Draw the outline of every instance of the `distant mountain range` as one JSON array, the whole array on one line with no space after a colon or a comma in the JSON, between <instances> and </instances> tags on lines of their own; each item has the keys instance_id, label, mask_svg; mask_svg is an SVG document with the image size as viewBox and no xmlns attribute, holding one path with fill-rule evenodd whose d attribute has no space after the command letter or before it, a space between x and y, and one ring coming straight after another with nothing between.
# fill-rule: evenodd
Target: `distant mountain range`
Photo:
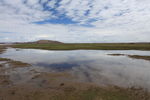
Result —
<instances>
[{"instance_id":1,"label":"distant mountain range","mask_svg":"<svg viewBox=\"0 0 150 100\"><path fill-rule=\"evenodd\" d=\"M50 40L39 40L32 43L35 43L40 44L53 43L62 43L62 42Z\"/></svg>"},{"instance_id":2,"label":"distant mountain range","mask_svg":"<svg viewBox=\"0 0 150 100\"><path fill-rule=\"evenodd\" d=\"M44 44L57 43L62 43L62 42L50 40L37 40L39 41L29 42L16 42L15 44L21 43L25 43L36 44Z\"/></svg>"},{"instance_id":3,"label":"distant mountain range","mask_svg":"<svg viewBox=\"0 0 150 100\"><path fill-rule=\"evenodd\" d=\"M0 44L18 44L27 43L31 44L29 43L34 44L45 44L56 43L60 43L58 44L62 43L64 42L62 42L51 40L37 40L39 41L27 42L0 42ZM142 44L146 44L144 43L149 44L150 44L150 42L128 42L130 44L137 44L135 43ZM121 42L124 43L127 43L125 42ZM118 42L118 43L122 43L120 42Z\"/></svg>"}]
</instances>

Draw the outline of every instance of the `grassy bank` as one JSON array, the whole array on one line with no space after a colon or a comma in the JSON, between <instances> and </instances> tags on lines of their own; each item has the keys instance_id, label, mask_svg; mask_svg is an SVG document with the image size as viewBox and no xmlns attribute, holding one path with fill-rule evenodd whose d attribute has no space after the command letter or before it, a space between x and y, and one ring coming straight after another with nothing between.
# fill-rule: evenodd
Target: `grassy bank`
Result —
<instances>
[{"instance_id":1,"label":"grassy bank","mask_svg":"<svg viewBox=\"0 0 150 100\"><path fill-rule=\"evenodd\" d=\"M20 48L26 48L39 49L54 50L77 50L81 49L86 50L150 50L150 43L64 43L60 44L16 44L11 47Z\"/></svg>"},{"instance_id":2,"label":"grassy bank","mask_svg":"<svg viewBox=\"0 0 150 100\"><path fill-rule=\"evenodd\" d=\"M135 59L141 59L145 60L150 61L150 56L145 56L137 55L133 55L121 54L109 54L107 55L116 56L125 56Z\"/></svg>"},{"instance_id":3,"label":"grassy bank","mask_svg":"<svg viewBox=\"0 0 150 100\"><path fill-rule=\"evenodd\" d=\"M0 45L0 54L4 52L6 48L6 46L4 46Z\"/></svg>"},{"instance_id":4,"label":"grassy bank","mask_svg":"<svg viewBox=\"0 0 150 100\"><path fill-rule=\"evenodd\" d=\"M147 60L150 61L150 56L145 56L133 55L128 55L130 58L139 59Z\"/></svg>"}]
</instances>

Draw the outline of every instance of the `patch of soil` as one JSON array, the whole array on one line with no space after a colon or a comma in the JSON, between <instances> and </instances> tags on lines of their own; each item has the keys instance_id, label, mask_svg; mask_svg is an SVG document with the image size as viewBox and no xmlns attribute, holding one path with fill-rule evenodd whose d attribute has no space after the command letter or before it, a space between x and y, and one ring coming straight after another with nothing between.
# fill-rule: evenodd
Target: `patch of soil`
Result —
<instances>
[{"instance_id":1,"label":"patch of soil","mask_svg":"<svg viewBox=\"0 0 150 100\"><path fill-rule=\"evenodd\" d=\"M5 75L0 75L0 86L4 86L9 85L12 83L9 79L9 76Z\"/></svg>"}]
</instances>

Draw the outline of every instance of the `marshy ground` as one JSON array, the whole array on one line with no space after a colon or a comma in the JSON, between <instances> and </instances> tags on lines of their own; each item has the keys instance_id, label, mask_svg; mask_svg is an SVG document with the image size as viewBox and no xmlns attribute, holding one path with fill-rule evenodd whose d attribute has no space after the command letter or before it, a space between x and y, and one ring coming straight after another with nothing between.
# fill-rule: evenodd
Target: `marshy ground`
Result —
<instances>
[{"instance_id":1,"label":"marshy ground","mask_svg":"<svg viewBox=\"0 0 150 100\"><path fill-rule=\"evenodd\" d=\"M12 72L12 73L19 69L29 68L33 65L27 64L29 63L24 63L20 61L15 61L11 59L4 58L0 58L0 100L150 100L150 93L146 90L142 88L136 87L125 88L116 86L102 86L95 84L83 82L77 82L73 80L73 76L66 72L50 72L52 73L45 72L41 72L33 69L31 70L26 74L31 74L32 77L25 81L18 83L19 82L15 81L19 79L15 79L10 76L15 74L8 74L8 72ZM34 47L27 45L22 47L21 45L17 45L17 47L26 48L40 48L44 49L48 48L46 44L40 47L37 47L40 45L35 45ZM146 56L130 55L126 55L133 58L149 60L149 56L145 57ZM0 46L0 53L1 53L5 52L6 46ZM67 48L65 47L59 47L59 49L65 48L63 49ZM121 54L111 54L114 55L123 55ZM58 50L58 47L54 47L55 49L57 48ZM146 47L147 50L150 47Z\"/></svg>"}]
</instances>

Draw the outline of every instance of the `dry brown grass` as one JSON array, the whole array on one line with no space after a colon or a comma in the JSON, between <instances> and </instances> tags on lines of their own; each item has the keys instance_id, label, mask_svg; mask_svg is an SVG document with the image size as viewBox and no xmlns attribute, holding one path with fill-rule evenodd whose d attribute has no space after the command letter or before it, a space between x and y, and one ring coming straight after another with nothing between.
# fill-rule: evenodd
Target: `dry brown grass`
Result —
<instances>
[{"instance_id":1,"label":"dry brown grass","mask_svg":"<svg viewBox=\"0 0 150 100\"><path fill-rule=\"evenodd\" d=\"M10 66L15 67L25 67L32 66L30 64L19 61L10 60L8 63Z\"/></svg>"},{"instance_id":2,"label":"dry brown grass","mask_svg":"<svg viewBox=\"0 0 150 100\"><path fill-rule=\"evenodd\" d=\"M150 61L150 56L146 56L134 55L128 55L128 57L136 59L141 59Z\"/></svg>"},{"instance_id":3,"label":"dry brown grass","mask_svg":"<svg viewBox=\"0 0 150 100\"><path fill-rule=\"evenodd\" d=\"M5 46L1 46L0 44L0 54L4 52L6 48Z\"/></svg>"},{"instance_id":4,"label":"dry brown grass","mask_svg":"<svg viewBox=\"0 0 150 100\"><path fill-rule=\"evenodd\" d=\"M141 59L150 61L150 56L145 56L137 55L133 55L121 54L109 54L107 55L116 56L125 56L135 59Z\"/></svg>"},{"instance_id":5,"label":"dry brown grass","mask_svg":"<svg viewBox=\"0 0 150 100\"><path fill-rule=\"evenodd\" d=\"M93 86L85 84L79 85L83 87L87 86L86 87L86 89L81 89L77 88L77 86L78 84L74 85L72 85L66 86L68 85L53 87L52 89L52 85L50 88L36 88L29 86L21 85L16 86L12 86L8 88L1 88L0 91L0 96L2 100L150 100L150 96L149 93L143 90L133 89L128 89L112 87L101 87Z\"/></svg>"}]
</instances>

